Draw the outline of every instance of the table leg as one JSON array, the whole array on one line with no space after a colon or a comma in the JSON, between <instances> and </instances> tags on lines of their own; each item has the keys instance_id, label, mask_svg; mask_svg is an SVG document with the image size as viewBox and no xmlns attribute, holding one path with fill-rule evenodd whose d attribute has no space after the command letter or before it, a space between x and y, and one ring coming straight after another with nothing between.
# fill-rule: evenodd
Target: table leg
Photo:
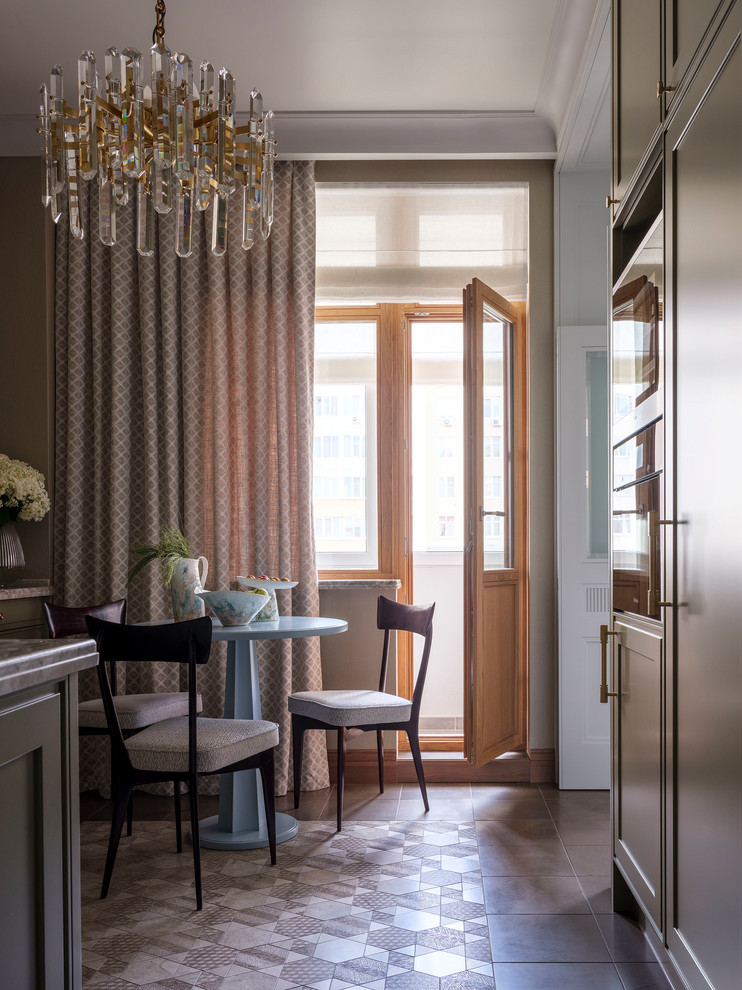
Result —
<instances>
[{"instance_id":1,"label":"table leg","mask_svg":"<svg viewBox=\"0 0 742 990\"><path fill-rule=\"evenodd\" d=\"M228 850L267 847L268 839L261 782L258 770L247 770L229 774L222 774L220 780L219 815L200 820L201 847ZM256 647L255 641L228 641L224 718L261 719L261 712ZM286 814L276 813L276 842L284 842L298 833L297 820Z\"/></svg>"}]
</instances>

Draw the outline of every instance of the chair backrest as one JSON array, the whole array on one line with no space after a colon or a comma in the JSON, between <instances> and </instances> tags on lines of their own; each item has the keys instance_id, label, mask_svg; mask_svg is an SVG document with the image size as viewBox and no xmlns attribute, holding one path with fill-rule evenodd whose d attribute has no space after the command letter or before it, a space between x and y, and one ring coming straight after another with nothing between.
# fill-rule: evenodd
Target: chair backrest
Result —
<instances>
[{"instance_id":1,"label":"chair backrest","mask_svg":"<svg viewBox=\"0 0 742 990\"><path fill-rule=\"evenodd\" d=\"M425 640L418 673L413 691L412 704L413 717L419 712L432 643L433 621L435 603L419 606L395 602L383 596L379 596L377 606L377 628L384 630L384 639L379 691L384 691L387 671L391 631L407 631L423 636Z\"/></svg>"},{"instance_id":2,"label":"chair backrest","mask_svg":"<svg viewBox=\"0 0 742 990\"><path fill-rule=\"evenodd\" d=\"M89 635L85 619L90 616L111 622L121 624L125 623L127 602L125 598L109 603L79 607L68 607L47 603L43 603L44 612L49 630L50 637L54 639L77 635ZM117 692L116 664L112 662L110 671L111 691L114 696Z\"/></svg>"},{"instance_id":3,"label":"chair backrest","mask_svg":"<svg viewBox=\"0 0 742 990\"><path fill-rule=\"evenodd\" d=\"M99 658L97 669L100 688L110 734L112 750L127 764L129 759L124 743L105 666L112 662L175 662L188 664L189 728L191 755L196 752L196 718L197 714L196 665L205 664L209 658L213 628L211 620L207 617L179 622L148 626L140 625L122 625L88 616L85 621L89 635L95 640Z\"/></svg>"},{"instance_id":4,"label":"chair backrest","mask_svg":"<svg viewBox=\"0 0 742 990\"><path fill-rule=\"evenodd\" d=\"M57 638L75 635L87 635L86 617L91 616L117 623L124 623L126 614L126 599L121 599L110 603L80 607L67 607L44 602L43 607L51 638Z\"/></svg>"}]
</instances>

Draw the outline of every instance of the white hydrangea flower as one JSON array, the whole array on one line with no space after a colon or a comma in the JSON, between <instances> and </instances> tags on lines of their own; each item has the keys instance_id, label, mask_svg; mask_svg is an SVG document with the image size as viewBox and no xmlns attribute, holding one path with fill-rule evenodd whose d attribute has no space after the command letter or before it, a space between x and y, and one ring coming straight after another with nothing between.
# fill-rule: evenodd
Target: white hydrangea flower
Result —
<instances>
[{"instance_id":1,"label":"white hydrangea flower","mask_svg":"<svg viewBox=\"0 0 742 990\"><path fill-rule=\"evenodd\" d=\"M6 455L0 453L0 521L4 518L18 518L31 521L40 521L50 509L50 502L42 474L25 462L11 459Z\"/></svg>"}]
</instances>

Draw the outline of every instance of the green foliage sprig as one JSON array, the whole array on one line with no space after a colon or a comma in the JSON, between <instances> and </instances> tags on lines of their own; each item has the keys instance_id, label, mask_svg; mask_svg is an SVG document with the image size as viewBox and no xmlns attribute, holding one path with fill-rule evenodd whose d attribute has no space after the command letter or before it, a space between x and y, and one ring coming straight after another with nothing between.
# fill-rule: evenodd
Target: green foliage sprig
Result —
<instances>
[{"instance_id":1,"label":"green foliage sprig","mask_svg":"<svg viewBox=\"0 0 742 990\"><path fill-rule=\"evenodd\" d=\"M155 560L160 560L162 564L163 579L166 586L170 584L178 561L184 558L193 558L194 554L182 532L176 527L164 526L161 531L159 542L155 544L136 544L132 546L131 553L138 559L129 572L127 585L133 580L145 566Z\"/></svg>"}]
</instances>

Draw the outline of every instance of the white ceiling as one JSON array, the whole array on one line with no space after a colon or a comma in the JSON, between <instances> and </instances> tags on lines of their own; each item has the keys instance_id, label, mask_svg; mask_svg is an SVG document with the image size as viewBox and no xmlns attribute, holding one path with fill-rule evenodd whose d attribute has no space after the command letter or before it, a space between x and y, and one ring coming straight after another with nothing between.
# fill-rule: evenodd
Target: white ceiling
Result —
<instances>
[{"instance_id":1,"label":"white ceiling","mask_svg":"<svg viewBox=\"0 0 742 990\"><path fill-rule=\"evenodd\" d=\"M598 46L606 21L606 0L261 0L169 0L165 23L167 47L189 53L196 67L204 59L229 67L237 79L238 109L254 84L264 93L266 107L275 109L282 157L557 157L559 143L575 110L575 94L606 53ZM55 63L64 65L68 99L76 93L76 59L84 48L95 50L101 69L105 50L111 46L148 49L154 24L154 0L74 0L74 4L37 0L0 0L4 32L0 67L5 114L0 117L0 154L35 154L37 147L33 117L38 108L38 89ZM602 66L603 83L607 77L607 63Z\"/></svg>"}]
</instances>

